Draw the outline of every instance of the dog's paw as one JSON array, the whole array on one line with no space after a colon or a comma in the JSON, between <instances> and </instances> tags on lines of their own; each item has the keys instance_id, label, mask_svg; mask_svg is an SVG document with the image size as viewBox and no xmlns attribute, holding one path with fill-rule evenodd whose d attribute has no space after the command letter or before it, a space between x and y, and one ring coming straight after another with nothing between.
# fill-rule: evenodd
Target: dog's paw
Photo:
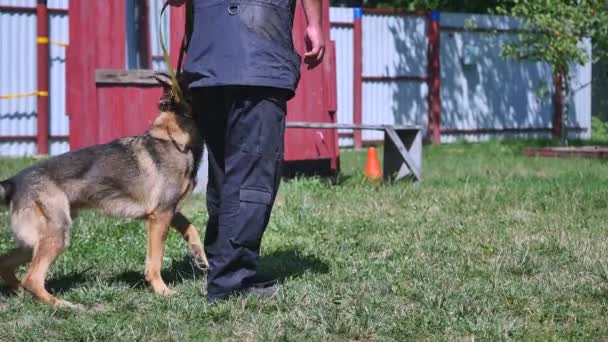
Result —
<instances>
[{"instance_id":1,"label":"dog's paw","mask_svg":"<svg viewBox=\"0 0 608 342\"><path fill-rule=\"evenodd\" d=\"M155 293L162 296L171 296L177 293L176 292L176 291L172 289L165 285L161 285L163 286L156 286L152 288L154 293Z\"/></svg>"},{"instance_id":2,"label":"dog's paw","mask_svg":"<svg viewBox=\"0 0 608 342\"><path fill-rule=\"evenodd\" d=\"M192 259L194 263L195 266L200 270L204 272L208 270L209 267L207 258L203 250L199 248L193 248L192 253Z\"/></svg>"}]
</instances>

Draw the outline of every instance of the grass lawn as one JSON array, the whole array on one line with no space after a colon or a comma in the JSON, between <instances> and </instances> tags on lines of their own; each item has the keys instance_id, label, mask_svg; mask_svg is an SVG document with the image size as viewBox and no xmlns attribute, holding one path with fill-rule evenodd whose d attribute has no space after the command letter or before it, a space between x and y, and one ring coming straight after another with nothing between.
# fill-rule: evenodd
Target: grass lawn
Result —
<instances>
[{"instance_id":1,"label":"grass lawn","mask_svg":"<svg viewBox=\"0 0 608 342\"><path fill-rule=\"evenodd\" d=\"M361 340L570 340L593 341L608 339L608 163L600 160L523 158L523 143L496 143L424 147L423 181L420 187L402 183L373 188L362 177L365 152L342 152L343 174L338 185L331 186L318 179L298 179L284 182L263 245L262 267L279 275L285 284L281 295L275 300L237 299L210 308L205 302L205 275L194 271L186 255L186 247L175 233L170 234L163 275L179 292L169 299L153 295L142 282L146 242L142 223L109 219L93 213L86 213L75 220L71 248L58 260L49 277L48 287L65 299L86 305L87 311L55 310L35 301L28 295L8 297L0 293L0 341L27 340L114 340L177 341L225 339L247 341L267 340L320 341ZM203 228L206 218L202 198L196 198L184 210ZM4 209L0 213L0 251L7 251L12 245ZM0 176L6 176L29 162L22 160L1 160Z\"/></svg>"}]
</instances>

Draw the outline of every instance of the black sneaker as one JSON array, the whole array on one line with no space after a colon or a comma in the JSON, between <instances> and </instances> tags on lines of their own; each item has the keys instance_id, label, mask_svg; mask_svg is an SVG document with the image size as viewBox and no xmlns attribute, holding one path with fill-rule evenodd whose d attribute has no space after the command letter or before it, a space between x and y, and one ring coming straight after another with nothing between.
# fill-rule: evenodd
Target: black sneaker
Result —
<instances>
[{"instance_id":1,"label":"black sneaker","mask_svg":"<svg viewBox=\"0 0 608 342\"><path fill-rule=\"evenodd\" d=\"M258 271L254 276L244 279L242 285L247 288L250 287L268 287L278 285L278 280L272 274Z\"/></svg>"}]
</instances>

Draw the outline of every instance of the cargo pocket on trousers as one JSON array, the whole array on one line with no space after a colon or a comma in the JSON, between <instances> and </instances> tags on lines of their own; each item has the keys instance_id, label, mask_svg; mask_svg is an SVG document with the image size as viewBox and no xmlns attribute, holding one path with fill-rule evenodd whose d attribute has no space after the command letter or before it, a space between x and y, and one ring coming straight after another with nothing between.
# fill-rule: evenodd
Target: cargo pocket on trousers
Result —
<instances>
[{"instance_id":1,"label":"cargo pocket on trousers","mask_svg":"<svg viewBox=\"0 0 608 342\"><path fill-rule=\"evenodd\" d=\"M272 200L272 193L262 189L242 188L239 195L240 203L240 210L239 221L237 225L237 231L231 242L236 246L244 247L251 250L258 250L260 245L265 226L265 219L269 211Z\"/></svg>"},{"instance_id":2,"label":"cargo pocket on trousers","mask_svg":"<svg viewBox=\"0 0 608 342\"><path fill-rule=\"evenodd\" d=\"M241 189L239 198L241 202L245 202L262 204L269 205L272 201L272 194L267 191L255 189Z\"/></svg>"}]
</instances>

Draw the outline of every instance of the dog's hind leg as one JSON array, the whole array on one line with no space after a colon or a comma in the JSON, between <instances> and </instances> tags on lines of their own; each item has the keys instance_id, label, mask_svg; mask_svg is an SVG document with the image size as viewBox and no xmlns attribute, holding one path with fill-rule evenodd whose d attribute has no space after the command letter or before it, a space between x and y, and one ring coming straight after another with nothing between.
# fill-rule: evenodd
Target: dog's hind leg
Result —
<instances>
[{"instance_id":1,"label":"dog's hind leg","mask_svg":"<svg viewBox=\"0 0 608 342\"><path fill-rule=\"evenodd\" d=\"M195 264L200 270L208 270L208 261L198 232L196 228L184 215L179 212L177 212L173 217L171 221L171 226L179 232L188 245L189 250L193 258Z\"/></svg>"},{"instance_id":2,"label":"dog's hind leg","mask_svg":"<svg viewBox=\"0 0 608 342\"><path fill-rule=\"evenodd\" d=\"M15 275L15 270L21 265L31 260L32 252L30 248L24 247L19 247L12 250L6 254L0 257L0 278L2 278L7 286L14 290L18 289L20 285L19 281Z\"/></svg>"},{"instance_id":3,"label":"dog's hind leg","mask_svg":"<svg viewBox=\"0 0 608 342\"><path fill-rule=\"evenodd\" d=\"M55 306L63 306L72 307L75 305L57 298L52 295L45 289L44 285L47 273L50 267L55 260L64 249L64 244L63 239L54 236L41 239L34 251L32 261L29 269L22 282L23 287L37 298L50 305Z\"/></svg>"},{"instance_id":4,"label":"dog's hind leg","mask_svg":"<svg viewBox=\"0 0 608 342\"><path fill-rule=\"evenodd\" d=\"M146 221L148 236L148 244L145 271L145 278L152 288L155 293L163 295L170 295L176 292L168 287L167 286L161 276L162 261L164 253L164 246L167 236L170 222L173 215L172 213L164 212L154 212Z\"/></svg>"},{"instance_id":5,"label":"dog's hind leg","mask_svg":"<svg viewBox=\"0 0 608 342\"><path fill-rule=\"evenodd\" d=\"M69 243L71 231L71 220L69 212L69 205L65 196L61 194L48 192L46 195L48 200L47 203L36 202L36 209L40 223L37 228L38 230L37 240L34 246L32 260L29 269L22 281L22 286L36 297L46 303L53 306L76 307L77 306L51 295L45 288L45 280L49 269L53 263Z\"/></svg>"}]
</instances>

